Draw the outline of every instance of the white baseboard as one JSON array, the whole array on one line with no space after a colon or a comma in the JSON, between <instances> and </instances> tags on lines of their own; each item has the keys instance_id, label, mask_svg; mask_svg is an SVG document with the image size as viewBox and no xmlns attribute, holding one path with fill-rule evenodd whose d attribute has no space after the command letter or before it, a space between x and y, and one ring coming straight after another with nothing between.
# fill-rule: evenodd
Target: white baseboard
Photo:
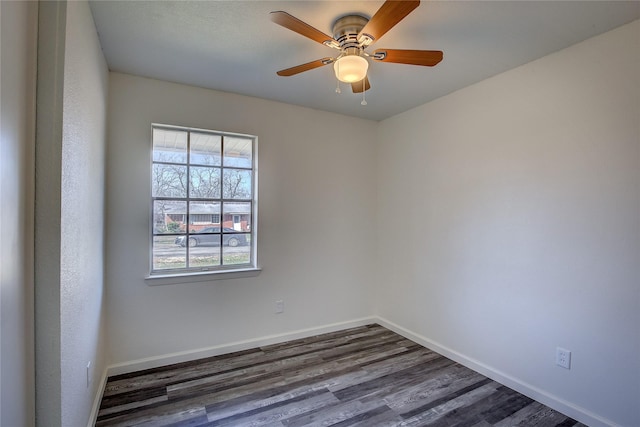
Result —
<instances>
[{"instance_id":1,"label":"white baseboard","mask_svg":"<svg viewBox=\"0 0 640 427\"><path fill-rule=\"evenodd\" d=\"M108 376L112 376L220 355L288 341L365 325L373 323L377 323L419 344L521 393L591 427L622 427L613 422L579 406L566 401L554 395L520 380L470 357L460 353L379 316L373 316L330 324L318 327L304 329L215 346L130 361L109 366L103 377L102 390ZM92 420L96 420L101 397L101 393L96 399L92 413Z\"/></svg>"},{"instance_id":2,"label":"white baseboard","mask_svg":"<svg viewBox=\"0 0 640 427\"><path fill-rule=\"evenodd\" d=\"M591 427L622 427L613 422L577 405L573 404L543 390L522 381L470 357L464 355L414 332L400 326L382 317L375 317L377 323L421 345L469 368L489 378L564 414Z\"/></svg>"},{"instance_id":3,"label":"white baseboard","mask_svg":"<svg viewBox=\"0 0 640 427\"><path fill-rule=\"evenodd\" d=\"M221 345L145 358L112 365L107 368L107 376L111 376L143 370L220 355L288 341L341 330L365 325L377 322L377 318L372 316L348 321L335 323L317 327L304 329L225 344Z\"/></svg>"},{"instance_id":4,"label":"white baseboard","mask_svg":"<svg viewBox=\"0 0 640 427\"><path fill-rule=\"evenodd\" d=\"M94 427L96 423L100 406L102 399L108 376L106 368L102 374L100 381L99 387L97 389L88 422L87 427Z\"/></svg>"}]
</instances>

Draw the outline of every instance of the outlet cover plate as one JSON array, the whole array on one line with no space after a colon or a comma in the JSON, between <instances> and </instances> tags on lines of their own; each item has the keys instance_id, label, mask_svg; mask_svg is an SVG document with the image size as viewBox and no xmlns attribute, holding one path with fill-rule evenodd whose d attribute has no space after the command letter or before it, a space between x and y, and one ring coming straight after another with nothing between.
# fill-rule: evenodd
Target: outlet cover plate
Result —
<instances>
[{"instance_id":1,"label":"outlet cover plate","mask_svg":"<svg viewBox=\"0 0 640 427\"><path fill-rule=\"evenodd\" d=\"M284 301L282 300L277 300L275 306L276 304L276 313L283 313L284 311Z\"/></svg>"},{"instance_id":2,"label":"outlet cover plate","mask_svg":"<svg viewBox=\"0 0 640 427\"><path fill-rule=\"evenodd\" d=\"M560 347L557 347L556 354L556 363L557 365L567 369L570 369L571 363L571 351L568 350Z\"/></svg>"}]
</instances>

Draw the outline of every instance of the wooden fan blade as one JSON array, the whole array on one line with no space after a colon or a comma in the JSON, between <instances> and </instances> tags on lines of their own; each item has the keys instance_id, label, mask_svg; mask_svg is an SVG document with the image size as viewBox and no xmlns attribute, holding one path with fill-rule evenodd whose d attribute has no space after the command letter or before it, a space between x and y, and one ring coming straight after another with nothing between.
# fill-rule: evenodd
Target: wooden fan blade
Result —
<instances>
[{"instance_id":1,"label":"wooden fan blade","mask_svg":"<svg viewBox=\"0 0 640 427\"><path fill-rule=\"evenodd\" d=\"M295 32L322 44L332 47L339 46L333 38L291 15L283 11L274 11L270 13L270 15L273 22Z\"/></svg>"},{"instance_id":2,"label":"wooden fan blade","mask_svg":"<svg viewBox=\"0 0 640 427\"><path fill-rule=\"evenodd\" d=\"M420 0L387 0L374 15L360 32L358 36L358 41L363 41L363 36L365 37L364 44L366 46L379 39L388 31L397 24L416 8L420 5Z\"/></svg>"},{"instance_id":3,"label":"wooden fan blade","mask_svg":"<svg viewBox=\"0 0 640 427\"><path fill-rule=\"evenodd\" d=\"M371 87L369 80L367 76L365 76L365 77L362 81L356 82L351 84L353 93L361 93L365 91L370 89ZM364 86L363 84L364 81Z\"/></svg>"},{"instance_id":4,"label":"wooden fan blade","mask_svg":"<svg viewBox=\"0 0 640 427\"><path fill-rule=\"evenodd\" d=\"M443 58L443 51L415 50L387 49L378 49L370 56L375 60L383 62L408 64L413 65L430 66L434 66L440 62Z\"/></svg>"},{"instance_id":5,"label":"wooden fan blade","mask_svg":"<svg viewBox=\"0 0 640 427\"><path fill-rule=\"evenodd\" d=\"M282 76L291 76L320 67L326 65L333 63L335 59L329 57L303 64L297 66L282 70L277 72L277 75Z\"/></svg>"}]
</instances>

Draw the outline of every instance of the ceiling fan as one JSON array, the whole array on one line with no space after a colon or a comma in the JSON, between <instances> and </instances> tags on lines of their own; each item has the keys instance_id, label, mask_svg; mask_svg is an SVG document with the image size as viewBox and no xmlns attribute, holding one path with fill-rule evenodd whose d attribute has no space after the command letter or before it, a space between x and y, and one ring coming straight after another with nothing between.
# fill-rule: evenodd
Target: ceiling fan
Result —
<instances>
[{"instance_id":1,"label":"ceiling fan","mask_svg":"<svg viewBox=\"0 0 640 427\"><path fill-rule=\"evenodd\" d=\"M435 66L443 59L443 51L422 50L378 49L370 53L366 52L367 48L381 37L420 5L420 0L387 0L370 19L361 15L353 14L340 17L332 24L333 38L293 16L283 11L275 11L270 13L273 22L321 44L340 51L336 57L327 57L276 72L280 76L291 76L330 64L334 64L334 69L337 79L343 82L351 84L353 93L360 93L370 89L371 85L367 76L369 62L367 58L380 62L396 63L426 66Z\"/></svg>"}]
</instances>

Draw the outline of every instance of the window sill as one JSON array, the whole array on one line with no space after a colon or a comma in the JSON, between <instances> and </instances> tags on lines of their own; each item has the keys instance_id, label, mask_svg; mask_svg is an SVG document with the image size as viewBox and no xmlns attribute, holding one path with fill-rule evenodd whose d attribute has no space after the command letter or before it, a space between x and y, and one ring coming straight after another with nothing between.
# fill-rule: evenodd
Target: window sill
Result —
<instances>
[{"instance_id":1,"label":"window sill","mask_svg":"<svg viewBox=\"0 0 640 427\"><path fill-rule=\"evenodd\" d=\"M174 274L163 274L149 275L145 277L145 281L148 286L170 285L186 283L211 281L253 277L257 276L261 273L262 269L260 266L255 268L246 268L234 270L213 271L207 271L190 273Z\"/></svg>"}]
</instances>

